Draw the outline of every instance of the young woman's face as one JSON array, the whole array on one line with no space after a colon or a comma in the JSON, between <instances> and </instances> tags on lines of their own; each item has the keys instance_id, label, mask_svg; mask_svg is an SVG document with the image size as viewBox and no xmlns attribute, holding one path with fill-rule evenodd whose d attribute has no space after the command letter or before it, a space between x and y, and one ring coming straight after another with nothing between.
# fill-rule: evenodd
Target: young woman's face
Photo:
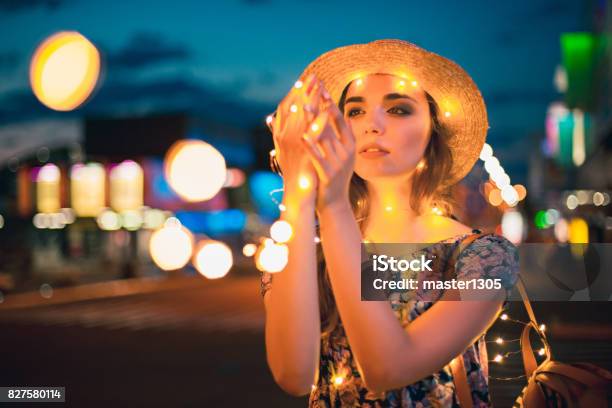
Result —
<instances>
[{"instance_id":1,"label":"young woman's face","mask_svg":"<svg viewBox=\"0 0 612 408\"><path fill-rule=\"evenodd\" d=\"M369 75L359 80L353 81L347 90L344 109L345 120L352 130L356 140L356 154L355 171L362 179L369 180L382 177L408 175L416 168L424 154L430 137L431 121L429 107L424 91L407 80L391 75ZM371 151L366 150L370 145Z\"/></svg>"}]
</instances>

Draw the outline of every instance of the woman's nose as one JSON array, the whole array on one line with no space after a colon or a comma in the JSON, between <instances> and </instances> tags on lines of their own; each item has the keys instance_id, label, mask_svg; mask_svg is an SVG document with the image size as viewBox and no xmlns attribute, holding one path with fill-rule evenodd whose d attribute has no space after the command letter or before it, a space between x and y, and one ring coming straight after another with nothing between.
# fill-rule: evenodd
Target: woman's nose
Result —
<instances>
[{"instance_id":1,"label":"woman's nose","mask_svg":"<svg viewBox=\"0 0 612 408\"><path fill-rule=\"evenodd\" d=\"M380 134L384 133L384 114L378 109L366 114L365 131L366 134L373 133Z\"/></svg>"}]
</instances>

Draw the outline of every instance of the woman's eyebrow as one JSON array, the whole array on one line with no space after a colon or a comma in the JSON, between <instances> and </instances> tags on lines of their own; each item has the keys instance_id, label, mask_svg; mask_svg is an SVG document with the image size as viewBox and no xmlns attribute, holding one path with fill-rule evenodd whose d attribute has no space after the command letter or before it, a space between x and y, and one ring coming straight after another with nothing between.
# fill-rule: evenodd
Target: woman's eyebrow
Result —
<instances>
[{"instance_id":1,"label":"woman's eyebrow","mask_svg":"<svg viewBox=\"0 0 612 408\"><path fill-rule=\"evenodd\" d=\"M345 104L352 103L360 102L364 102L364 98L360 96L354 96L347 99L346 98Z\"/></svg>"},{"instance_id":2,"label":"woman's eyebrow","mask_svg":"<svg viewBox=\"0 0 612 408\"><path fill-rule=\"evenodd\" d=\"M416 103L417 101L412 97L408 95L396 93L391 93L384 96L383 100L387 101L387 100L406 99L412 100L412 101Z\"/></svg>"},{"instance_id":3,"label":"woman's eyebrow","mask_svg":"<svg viewBox=\"0 0 612 408\"><path fill-rule=\"evenodd\" d=\"M408 95L396 93L391 93L384 96L383 100L386 101L401 99L408 99L416 103L418 102L412 97ZM345 104L352 103L363 102L365 101L364 97L360 96L354 96L346 99Z\"/></svg>"}]
</instances>

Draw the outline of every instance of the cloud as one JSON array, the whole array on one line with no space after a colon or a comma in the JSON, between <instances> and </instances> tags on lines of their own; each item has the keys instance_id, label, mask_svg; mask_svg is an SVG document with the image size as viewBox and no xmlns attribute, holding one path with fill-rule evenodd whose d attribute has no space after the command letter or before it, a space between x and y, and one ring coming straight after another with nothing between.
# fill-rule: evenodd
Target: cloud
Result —
<instances>
[{"instance_id":1,"label":"cloud","mask_svg":"<svg viewBox=\"0 0 612 408\"><path fill-rule=\"evenodd\" d=\"M53 11L70 2L70 0L0 0L0 10L8 12L18 12L41 6Z\"/></svg>"},{"instance_id":2,"label":"cloud","mask_svg":"<svg viewBox=\"0 0 612 408\"><path fill-rule=\"evenodd\" d=\"M160 34L147 32L142 32L134 35L126 45L116 53L111 53L108 57L108 62L110 69L138 69L155 64L168 61L178 61L190 59L191 51L187 48L177 44L169 44Z\"/></svg>"}]
</instances>

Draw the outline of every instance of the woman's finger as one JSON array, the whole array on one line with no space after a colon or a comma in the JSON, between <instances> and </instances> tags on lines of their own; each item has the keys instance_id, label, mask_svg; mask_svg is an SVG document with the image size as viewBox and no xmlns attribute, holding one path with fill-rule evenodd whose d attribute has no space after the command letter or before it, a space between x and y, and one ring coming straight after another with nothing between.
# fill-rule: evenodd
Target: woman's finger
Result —
<instances>
[{"instance_id":1,"label":"woman's finger","mask_svg":"<svg viewBox=\"0 0 612 408\"><path fill-rule=\"evenodd\" d=\"M339 158L332 141L327 137L320 139L319 144L322 148L324 156L328 162L333 163L337 163L339 160Z\"/></svg>"},{"instance_id":2,"label":"woman's finger","mask_svg":"<svg viewBox=\"0 0 612 408\"><path fill-rule=\"evenodd\" d=\"M298 106L298 103L301 97L300 92L293 92L290 99L288 99L284 112L285 119L282 121L284 122L281 126L281 130L280 134L285 135L288 131L290 129L300 122L301 117L300 110Z\"/></svg>"},{"instance_id":3,"label":"woman's finger","mask_svg":"<svg viewBox=\"0 0 612 408\"><path fill-rule=\"evenodd\" d=\"M305 108L312 112L313 117L316 117L320 112L320 105L321 95L320 91L321 87L320 81L315 80L311 89L305 93L307 99L306 103Z\"/></svg>"},{"instance_id":4,"label":"woman's finger","mask_svg":"<svg viewBox=\"0 0 612 408\"><path fill-rule=\"evenodd\" d=\"M348 126L345 121L342 113L337 106L329 97L329 94L327 94L328 105L327 106L327 111L329 112L331 125L338 137L342 144L348 147L354 146L355 140L354 136L351 130Z\"/></svg>"},{"instance_id":5,"label":"woman's finger","mask_svg":"<svg viewBox=\"0 0 612 408\"><path fill-rule=\"evenodd\" d=\"M346 160L349 156L349 152L346 147L342 144L338 138L334 137L329 140L333 147L335 153L337 157L340 161L342 161Z\"/></svg>"},{"instance_id":6,"label":"woman's finger","mask_svg":"<svg viewBox=\"0 0 612 408\"><path fill-rule=\"evenodd\" d=\"M306 148L305 150L309 156L320 178L321 179L326 181L329 179L329 175L330 171L329 164L321 152L315 144L306 133L302 138L304 144Z\"/></svg>"}]
</instances>

